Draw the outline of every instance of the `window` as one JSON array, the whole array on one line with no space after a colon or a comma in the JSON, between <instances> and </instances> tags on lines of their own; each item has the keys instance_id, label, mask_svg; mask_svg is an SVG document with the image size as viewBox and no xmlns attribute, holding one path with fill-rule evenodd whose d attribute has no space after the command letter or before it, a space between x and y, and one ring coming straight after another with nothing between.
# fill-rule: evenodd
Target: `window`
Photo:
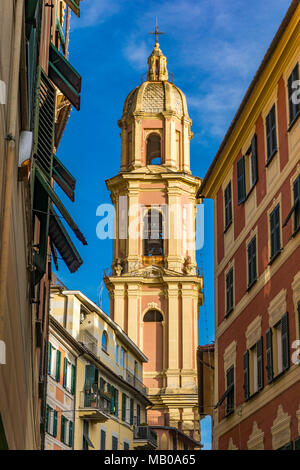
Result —
<instances>
[{"instance_id":1,"label":"window","mask_svg":"<svg viewBox=\"0 0 300 470\"><path fill-rule=\"evenodd\" d=\"M163 217L161 212L156 209L150 209L147 213L144 218L143 224L144 230L143 236L144 240L144 256L163 256L163 243L164 239L163 228Z\"/></svg>"},{"instance_id":2,"label":"window","mask_svg":"<svg viewBox=\"0 0 300 470\"><path fill-rule=\"evenodd\" d=\"M57 349L50 343L49 342L48 351L48 374L55 378L56 376L56 359Z\"/></svg>"},{"instance_id":3,"label":"window","mask_svg":"<svg viewBox=\"0 0 300 470\"><path fill-rule=\"evenodd\" d=\"M297 63L288 80L288 88L289 104L289 108L290 126L294 122L299 115L300 114L300 110L299 93L297 93L297 89L299 89L299 67L298 63Z\"/></svg>"},{"instance_id":4,"label":"window","mask_svg":"<svg viewBox=\"0 0 300 470\"><path fill-rule=\"evenodd\" d=\"M286 226L293 214L294 216L294 233L295 235L298 231L300 227L300 174L295 181L293 185L294 204L283 225L283 229Z\"/></svg>"},{"instance_id":5,"label":"window","mask_svg":"<svg viewBox=\"0 0 300 470\"><path fill-rule=\"evenodd\" d=\"M69 447L72 447L73 445L73 422L71 421L69 421Z\"/></svg>"},{"instance_id":6,"label":"window","mask_svg":"<svg viewBox=\"0 0 300 470\"><path fill-rule=\"evenodd\" d=\"M267 151L267 162L268 164L277 151L277 141L276 120L276 110L275 103L266 118L266 129Z\"/></svg>"},{"instance_id":7,"label":"window","mask_svg":"<svg viewBox=\"0 0 300 470\"><path fill-rule=\"evenodd\" d=\"M107 348L108 340L107 332L105 331L103 331L102 336L102 343L101 341L102 349L103 351L107 352Z\"/></svg>"},{"instance_id":8,"label":"window","mask_svg":"<svg viewBox=\"0 0 300 470\"><path fill-rule=\"evenodd\" d=\"M141 408L139 404L137 404L137 426L139 426L141 421L140 419L141 417Z\"/></svg>"},{"instance_id":9,"label":"window","mask_svg":"<svg viewBox=\"0 0 300 470\"><path fill-rule=\"evenodd\" d=\"M273 327L269 329L266 333L266 349L267 363L266 367L267 371L268 383L272 382L273 378L279 375L283 372L288 369L290 364L289 353L289 330L288 313L285 313L279 322Z\"/></svg>"},{"instance_id":10,"label":"window","mask_svg":"<svg viewBox=\"0 0 300 470\"><path fill-rule=\"evenodd\" d=\"M84 420L83 423L83 428L82 445L82 449L85 450L89 450L89 446L90 447L94 448L93 444L90 439L89 436L89 422L86 420Z\"/></svg>"},{"instance_id":11,"label":"window","mask_svg":"<svg viewBox=\"0 0 300 470\"><path fill-rule=\"evenodd\" d=\"M143 322L161 322L163 321L163 317L161 313L157 310L149 310L144 316Z\"/></svg>"},{"instance_id":12,"label":"window","mask_svg":"<svg viewBox=\"0 0 300 470\"><path fill-rule=\"evenodd\" d=\"M263 339L261 338L255 345L245 352L244 357L244 399L247 400L253 395L262 389L264 385L263 366Z\"/></svg>"},{"instance_id":13,"label":"window","mask_svg":"<svg viewBox=\"0 0 300 470\"><path fill-rule=\"evenodd\" d=\"M232 267L228 273L227 272L226 279L226 315L228 315L233 309L233 269Z\"/></svg>"},{"instance_id":14,"label":"window","mask_svg":"<svg viewBox=\"0 0 300 470\"><path fill-rule=\"evenodd\" d=\"M231 181L227 186L224 193L225 213L225 229L226 231L231 224L232 222L232 198Z\"/></svg>"},{"instance_id":15,"label":"window","mask_svg":"<svg viewBox=\"0 0 300 470\"><path fill-rule=\"evenodd\" d=\"M173 439L173 450L177 450L177 441L176 436L173 436L172 441Z\"/></svg>"},{"instance_id":16,"label":"window","mask_svg":"<svg viewBox=\"0 0 300 470\"><path fill-rule=\"evenodd\" d=\"M227 392L226 405L226 414L227 416L234 412L234 366L233 366L228 369L228 370L226 374Z\"/></svg>"},{"instance_id":17,"label":"window","mask_svg":"<svg viewBox=\"0 0 300 470\"><path fill-rule=\"evenodd\" d=\"M124 441L124 450L130 450L130 446L128 442Z\"/></svg>"},{"instance_id":18,"label":"window","mask_svg":"<svg viewBox=\"0 0 300 470\"><path fill-rule=\"evenodd\" d=\"M130 420L130 414L129 399L125 393L123 393L122 396L122 421L128 422L129 424Z\"/></svg>"},{"instance_id":19,"label":"window","mask_svg":"<svg viewBox=\"0 0 300 470\"><path fill-rule=\"evenodd\" d=\"M66 433L67 423L68 421L62 414L61 419L61 434L60 439L62 443L66 443Z\"/></svg>"},{"instance_id":20,"label":"window","mask_svg":"<svg viewBox=\"0 0 300 470\"><path fill-rule=\"evenodd\" d=\"M118 438L114 436L112 436L112 450L118 450Z\"/></svg>"},{"instance_id":21,"label":"window","mask_svg":"<svg viewBox=\"0 0 300 470\"><path fill-rule=\"evenodd\" d=\"M130 425L133 425L134 411L134 401L131 397L130 402Z\"/></svg>"},{"instance_id":22,"label":"window","mask_svg":"<svg viewBox=\"0 0 300 470\"><path fill-rule=\"evenodd\" d=\"M249 242L248 247L248 288L250 288L255 282L257 278L256 256L256 236Z\"/></svg>"},{"instance_id":23,"label":"window","mask_svg":"<svg viewBox=\"0 0 300 470\"><path fill-rule=\"evenodd\" d=\"M151 133L148 137L147 142L147 157L146 164L149 165L160 165L161 163L161 138L159 134L155 133Z\"/></svg>"},{"instance_id":24,"label":"window","mask_svg":"<svg viewBox=\"0 0 300 470\"><path fill-rule=\"evenodd\" d=\"M123 368L125 367L125 360L126 352L123 347L121 347L120 360L120 367Z\"/></svg>"},{"instance_id":25,"label":"window","mask_svg":"<svg viewBox=\"0 0 300 470\"><path fill-rule=\"evenodd\" d=\"M119 354L120 354L119 350L120 348L118 343L116 346L116 364L119 364Z\"/></svg>"},{"instance_id":26,"label":"window","mask_svg":"<svg viewBox=\"0 0 300 470\"><path fill-rule=\"evenodd\" d=\"M237 185L238 199L238 203L239 205L245 201L246 197L246 192L245 171L245 158L243 155L237 162Z\"/></svg>"},{"instance_id":27,"label":"window","mask_svg":"<svg viewBox=\"0 0 300 470\"><path fill-rule=\"evenodd\" d=\"M101 428L100 444L100 450L106 450L106 432L102 429Z\"/></svg>"},{"instance_id":28,"label":"window","mask_svg":"<svg viewBox=\"0 0 300 470\"><path fill-rule=\"evenodd\" d=\"M53 409L47 404L46 409L46 432L47 432L54 437L58 436L57 435L57 411Z\"/></svg>"},{"instance_id":29,"label":"window","mask_svg":"<svg viewBox=\"0 0 300 470\"><path fill-rule=\"evenodd\" d=\"M64 364L63 383L63 387L67 390L73 394L75 393L75 366L70 363L66 357L64 359Z\"/></svg>"},{"instance_id":30,"label":"window","mask_svg":"<svg viewBox=\"0 0 300 470\"><path fill-rule=\"evenodd\" d=\"M237 180L238 202L239 205L243 203L247 198L252 189L258 181L258 169L257 146L257 136L255 133L252 139L251 144L245 155L240 158L237 162Z\"/></svg>"},{"instance_id":31,"label":"window","mask_svg":"<svg viewBox=\"0 0 300 470\"><path fill-rule=\"evenodd\" d=\"M111 414L112 414L117 417L118 417L119 411L119 392L115 387L111 386Z\"/></svg>"},{"instance_id":32,"label":"window","mask_svg":"<svg viewBox=\"0 0 300 470\"><path fill-rule=\"evenodd\" d=\"M281 250L280 231L280 208L279 203L270 215L270 227L271 247L271 251L270 253L271 261L279 254Z\"/></svg>"}]
</instances>

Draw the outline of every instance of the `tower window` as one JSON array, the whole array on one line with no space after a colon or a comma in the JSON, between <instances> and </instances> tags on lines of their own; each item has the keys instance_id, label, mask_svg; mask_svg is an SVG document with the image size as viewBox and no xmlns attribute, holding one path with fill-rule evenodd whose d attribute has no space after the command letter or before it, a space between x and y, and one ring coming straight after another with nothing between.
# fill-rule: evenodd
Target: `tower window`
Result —
<instances>
[{"instance_id":1,"label":"tower window","mask_svg":"<svg viewBox=\"0 0 300 470\"><path fill-rule=\"evenodd\" d=\"M144 318L144 322L161 322L163 321L163 317L161 313L157 310L150 310L145 314Z\"/></svg>"},{"instance_id":2,"label":"tower window","mask_svg":"<svg viewBox=\"0 0 300 470\"><path fill-rule=\"evenodd\" d=\"M161 163L161 137L157 133L153 133L148 136L147 143L147 155L146 164L149 165L160 165Z\"/></svg>"},{"instance_id":3,"label":"tower window","mask_svg":"<svg viewBox=\"0 0 300 470\"><path fill-rule=\"evenodd\" d=\"M163 218L161 213L157 210L150 209L147 213L144 218L144 256L163 256Z\"/></svg>"}]
</instances>

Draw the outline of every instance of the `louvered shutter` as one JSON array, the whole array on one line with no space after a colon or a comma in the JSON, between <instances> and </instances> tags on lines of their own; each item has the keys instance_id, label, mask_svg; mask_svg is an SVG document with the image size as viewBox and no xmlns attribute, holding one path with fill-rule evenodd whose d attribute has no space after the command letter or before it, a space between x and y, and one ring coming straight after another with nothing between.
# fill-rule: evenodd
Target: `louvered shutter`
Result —
<instances>
[{"instance_id":1,"label":"louvered shutter","mask_svg":"<svg viewBox=\"0 0 300 470\"><path fill-rule=\"evenodd\" d=\"M271 383L273 379L274 375L273 366L273 354L272 335L272 329L270 328L266 333L266 348L267 366L266 364L267 371L268 383Z\"/></svg>"},{"instance_id":2,"label":"louvered shutter","mask_svg":"<svg viewBox=\"0 0 300 470\"><path fill-rule=\"evenodd\" d=\"M63 383L63 387L66 388L67 384L67 374L68 362L67 358L64 358L64 366Z\"/></svg>"},{"instance_id":3,"label":"louvered shutter","mask_svg":"<svg viewBox=\"0 0 300 470\"><path fill-rule=\"evenodd\" d=\"M54 410L53 423L53 436L56 437L57 435L57 412L58 411Z\"/></svg>"},{"instance_id":4,"label":"louvered shutter","mask_svg":"<svg viewBox=\"0 0 300 470\"><path fill-rule=\"evenodd\" d=\"M63 416L61 416L61 434L60 438L61 442L65 443L65 430L66 418Z\"/></svg>"},{"instance_id":5,"label":"louvered shutter","mask_svg":"<svg viewBox=\"0 0 300 470\"><path fill-rule=\"evenodd\" d=\"M106 450L106 432L103 430L101 430L101 443L100 450Z\"/></svg>"},{"instance_id":6,"label":"louvered shutter","mask_svg":"<svg viewBox=\"0 0 300 470\"><path fill-rule=\"evenodd\" d=\"M258 384L258 391L262 390L264 386L264 370L263 363L264 365L263 352L263 337L261 337L261 338L257 343L257 364Z\"/></svg>"},{"instance_id":7,"label":"louvered shutter","mask_svg":"<svg viewBox=\"0 0 300 470\"><path fill-rule=\"evenodd\" d=\"M288 369L290 365L289 348L289 327L288 312L286 312L283 316L281 321L282 335L282 360L283 370L287 370Z\"/></svg>"},{"instance_id":8,"label":"louvered shutter","mask_svg":"<svg viewBox=\"0 0 300 470\"><path fill-rule=\"evenodd\" d=\"M133 425L134 409L134 401L131 397L130 402L130 424Z\"/></svg>"},{"instance_id":9,"label":"louvered shutter","mask_svg":"<svg viewBox=\"0 0 300 470\"><path fill-rule=\"evenodd\" d=\"M51 372L51 368L52 356L52 345L49 341L48 350L48 373L50 376Z\"/></svg>"},{"instance_id":10,"label":"louvered shutter","mask_svg":"<svg viewBox=\"0 0 300 470\"><path fill-rule=\"evenodd\" d=\"M73 423L71 420L69 423L69 446L72 447L73 445Z\"/></svg>"},{"instance_id":11,"label":"louvered shutter","mask_svg":"<svg viewBox=\"0 0 300 470\"><path fill-rule=\"evenodd\" d=\"M61 352L58 350L57 349L56 356L56 381L59 382L60 382L60 378L61 362Z\"/></svg>"},{"instance_id":12,"label":"louvered shutter","mask_svg":"<svg viewBox=\"0 0 300 470\"><path fill-rule=\"evenodd\" d=\"M126 396L123 392L122 397L122 420L125 421L126 419Z\"/></svg>"},{"instance_id":13,"label":"louvered shutter","mask_svg":"<svg viewBox=\"0 0 300 470\"><path fill-rule=\"evenodd\" d=\"M251 159L252 179L252 183L251 181L252 186L256 184L258 179L258 168L257 149L257 136L256 133L252 139L251 148Z\"/></svg>"},{"instance_id":14,"label":"louvered shutter","mask_svg":"<svg viewBox=\"0 0 300 470\"><path fill-rule=\"evenodd\" d=\"M71 392L74 396L75 392L75 387L76 373L76 369L75 365L70 366L72 367L71 378Z\"/></svg>"},{"instance_id":15,"label":"louvered shutter","mask_svg":"<svg viewBox=\"0 0 300 470\"><path fill-rule=\"evenodd\" d=\"M248 400L250 395L249 384L249 351L247 350L244 355L243 366L244 383L243 388L244 386L244 398L246 402Z\"/></svg>"},{"instance_id":16,"label":"louvered shutter","mask_svg":"<svg viewBox=\"0 0 300 470\"><path fill-rule=\"evenodd\" d=\"M95 381L96 367L93 365L86 365L85 370L85 390L90 391L94 387Z\"/></svg>"},{"instance_id":17,"label":"louvered shutter","mask_svg":"<svg viewBox=\"0 0 300 470\"><path fill-rule=\"evenodd\" d=\"M227 391L229 390L226 401L226 414L227 414L231 413L234 409L234 368L233 366L226 372Z\"/></svg>"},{"instance_id":18,"label":"louvered shutter","mask_svg":"<svg viewBox=\"0 0 300 470\"><path fill-rule=\"evenodd\" d=\"M237 184L238 200L238 204L240 204L244 202L246 197L246 193L245 174L245 158L243 155L237 162Z\"/></svg>"},{"instance_id":19,"label":"louvered shutter","mask_svg":"<svg viewBox=\"0 0 300 470\"><path fill-rule=\"evenodd\" d=\"M47 432L49 432L49 420L50 408L48 404L46 406L46 415L45 430Z\"/></svg>"}]
</instances>

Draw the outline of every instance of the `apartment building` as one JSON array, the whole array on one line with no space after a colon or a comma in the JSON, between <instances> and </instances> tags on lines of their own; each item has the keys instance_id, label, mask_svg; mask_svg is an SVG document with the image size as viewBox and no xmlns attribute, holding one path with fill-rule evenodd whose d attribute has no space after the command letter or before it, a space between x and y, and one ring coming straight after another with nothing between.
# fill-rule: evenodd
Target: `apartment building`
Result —
<instances>
[{"instance_id":1,"label":"apartment building","mask_svg":"<svg viewBox=\"0 0 300 470\"><path fill-rule=\"evenodd\" d=\"M66 355L61 344L51 333L49 340L51 347L51 356L48 367L50 376L48 389L47 404L55 410L57 415L56 438L60 439L63 435L63 445L78 450L131 450L135 449L154 450L157 446L157 435L147 424L147 410L152 404L147 397L147 389L143 383L143 364L147 362L146 357L116 323L80 291L69 291L57 281L51 288L51 322L61 329L70 342L76 345L74 352L69 348ZM51 383L63 391L60 406L52 401L54 390L50 391ZM63 422L59 417L63 402L64 404ZM53 435L52 423L49 423L49 433ZM69 401L66 407L66 396Z\"/></svg>"},{"instance_id":2,"label":"apartment building","mask_svg":"<svg viewBox=\"0 0 300 470\"><path fill-rule=\"evenodd\" d=\"M40 449L43 445L43 437L45 422L45 402L47 375L47 350L49 295L49 280L51 276L51 251L57 264L57 251L73 273L83 262L62 222L62 217L81 241L86 243L77 226L54 191L54 181L59 184L68 196L74 201L75 180L57 156L59 144L72 107L80 108L81 77L68 61L70 15L72 10L79 15L79 0L2 0L0 6L0 229L0 340L1 352L0 375L0 448L19 449ZM62 216L55 212L55 205Z\"/></svg>"},{"instance_id":3,"label":"apartment building","mask_svg":"<svg viewBox=\"0 0 300 470\"><path fill-rule=\"evenodd\" d=\"M251 84L249 89L202 183L198 196L214 199L215 243L215 337L214 449L300 449L300 380L299 357L296 341L300 339L300 127L299 80L300 54L300 1L294 0L291 5Z\"/></svg>"}]
</instances>

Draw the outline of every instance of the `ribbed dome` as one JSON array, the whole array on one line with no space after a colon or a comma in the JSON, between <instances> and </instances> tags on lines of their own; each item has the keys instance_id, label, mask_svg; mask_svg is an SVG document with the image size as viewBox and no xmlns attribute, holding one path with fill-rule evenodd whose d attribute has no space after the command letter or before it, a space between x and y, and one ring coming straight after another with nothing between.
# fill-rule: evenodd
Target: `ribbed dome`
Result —
<instances>
[{"instance_id":1,"label":"ribbed dome","mask_svg":"<svg viewBox=\"0 0 300 470\"><path fill-rule=\"evenodd\" d=\"M135 112L141 112L147 114L157 114L166 111L175 113L180 117L184 116L188 118L188 114L186 100L185 96L179 88L167 81L154 81L156 82L146 81L130 93L126 99L123 110L123 119Z\"/></svg>"}]
</instances>

